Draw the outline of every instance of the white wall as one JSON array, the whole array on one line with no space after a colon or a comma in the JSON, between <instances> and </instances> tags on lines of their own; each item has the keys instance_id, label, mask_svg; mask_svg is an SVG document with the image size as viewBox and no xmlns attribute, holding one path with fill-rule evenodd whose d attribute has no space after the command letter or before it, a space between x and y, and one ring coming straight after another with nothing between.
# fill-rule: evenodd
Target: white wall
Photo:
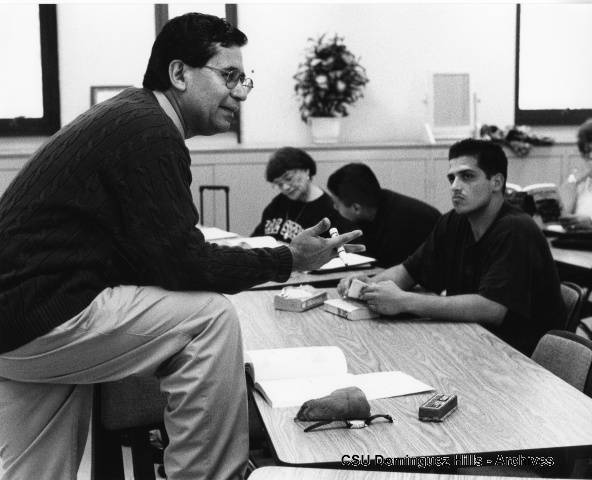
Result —
<instances>
[{"instance_id":1,"label":"white wall","mask_svg":"<svg viewBox=\"0 0 592 480\"><path fill-rule=\"evenodd\" d=\"M239 25L250 39L244 50L244 63L248 71L252 70L256 86L243 108L243 144L307 145L310 141L309 129L300 119L293 91L293 76L304 53L307 38L327 32L344 36L348 46L355 55L360 57L370 79L363 98L351 109L351 115L344 120L342 140L349 142L421 141L427 112L424 102L429 71L470 72L473 87L481 98L479 109L481 122L505 126L513 122L515 15L514 4L354 4L265 4L245 3L238 6ZM64 124L89 107L90 85L140 85L154 37L154 4L85 4L63 3L58 5L59 50L62 120ZM202 139L191 143L196 146L208 140Z\"/></svg>"},{"instance_id":2,"label":"white wall","mask_svg":"<svg viewBox=\"0 0 592 480\"><path fill-rule=\"evenodd\" d=\"M307 38L327 32L344 36L348 46L355 55L360 57L370 79L363 99L355 106L343 125L343 139L353 142L409 141L423 138L422 126L426 119L426 107L423 101L426 95L428 74L433 71L470 72L472 85L482 99L479 109L482 121L503 126L513 123L515 19L515 6L511 4L378 4L361 4L239 5L239 23L250 39L244 51L245 68L254 70L255 87L244 107L244 139L247 144L274 141L296 144L307 143L310 139L308 130L299 118L296 101L293 95L293 76L304 53Z\"/></svg>"},{"instance_id":3,"label":"white wall","mask_svg":"<svg viewBox=\"0 0 592 480\"><path fill-rule=\"evenodd\" d=\"M57 6L60 89L60 97L62 124L65 124L90 107L90 86L115 85L131 85L140 86L155 35L154 8L153 4L85 4L63 3Z\"/></svg>"}]
</instances>

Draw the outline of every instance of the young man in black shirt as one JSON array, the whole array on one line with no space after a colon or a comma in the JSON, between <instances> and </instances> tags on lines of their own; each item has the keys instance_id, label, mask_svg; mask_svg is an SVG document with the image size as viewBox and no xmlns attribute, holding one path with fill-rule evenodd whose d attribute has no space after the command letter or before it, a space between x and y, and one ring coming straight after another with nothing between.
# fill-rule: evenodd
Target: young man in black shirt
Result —
<instances>
[{"instance_id":1,"label":"young man in black shirt","mask_svg":"<svg viewBox=\"0 0 592 480\"><path fill-rule=\"evenodd\" d=\"M332 196L334 205L340 215L351 222L363 231L362 243L366 245L366 254L377 259L378 266L389 267L402 262L421 245L433 228L441 214L435 208L419 200L386 189L382 189L374 173L367 165L360 163L350 163L338 169L329 177L327 185Z\"/></svg>"},{"instance_id":2,"label":"young man in black shirt","mask_svg":"<svg viewBox=\"0 0 592 480\"><path fill-rule=\"evenodd\" d=\"M563 327L565 320L565 308L562 300L557 272L547 242L535 223L529 216L506 203L503 198L507 173L507 159L501 147L487 141L467 139L455 144L450 148L448 178L450 183L453 209L442 217L423 245L406 261L377 275L363 291L363 298L371 308L385 315L409 313L438 320L457 322L478 322L523 353L530 355L542 335L548 330ZM407 291L417 284L436 294L446 291L446 295L427 295ZM341 281L337 290L344 295L353 276ZM360 278L369 283L369 278Z\"/></svg>"}]
</instances>

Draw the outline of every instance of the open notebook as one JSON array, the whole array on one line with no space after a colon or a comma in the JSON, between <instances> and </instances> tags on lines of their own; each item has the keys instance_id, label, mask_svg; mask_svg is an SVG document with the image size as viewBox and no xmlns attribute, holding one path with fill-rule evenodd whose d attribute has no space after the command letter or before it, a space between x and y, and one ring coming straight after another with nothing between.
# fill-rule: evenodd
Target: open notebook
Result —
<instances>
[{"instance_id":1,"label":"open notebook","mask_svg":"<svg viewBox=\"0 0 592 480\"><path fill-rule=\"evenodd\" d=\"M324 273L369 267L376 262L375 258L349 252L346 253L347 261L347 266L338 256L332 259L318 269L310 272L313 273Z\"/></svg>"},{"instance_id":2,"label":"open notebook","mask_svg":"<svg viewBox=\"0 0 592 480\"><path fill-rule=\"evenodd\" d=\"M347 372L347 365L344 353L338 346L318 346L316 347L305 347L253 350L245 352L245 364L247 372L256 388L273 408L288 407L298 407L308 400L325 396L337 389L349 386L358 386L370 400L412 394L433 390L430 386L400 371L390 371L361 374L355 375Z\"/></svg>"}]
</instances>

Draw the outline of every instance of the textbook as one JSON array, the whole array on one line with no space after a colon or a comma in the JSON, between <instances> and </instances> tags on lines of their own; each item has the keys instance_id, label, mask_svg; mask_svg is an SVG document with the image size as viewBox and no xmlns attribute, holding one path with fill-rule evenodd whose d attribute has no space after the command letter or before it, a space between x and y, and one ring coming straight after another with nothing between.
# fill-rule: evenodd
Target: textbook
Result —
<instances>
[{"instance_id":1,"label":"textbook","mask_svg":"<svg viewBox=\"0 0 592 480\"><path fill-rule=\"evenodd\" d=\"M207 242L215 242L218 240L233 238L238 237L238 234L231 232L215 227L208 227L198 224L197 227L203 233L204 237Z\"/></svg>"},{"instance_id":2,"label":"textbook","mask_svg":"<svg viewBox=\"0 0 592 480\"><path fill-rule=\"evenodd\" d=\"M339 298L337 299L329 299L324 302L324 309L329 312L340 316L349 320L357 320L377 318L381 315L380 314L371 310L363 303L359 301Z\"/></svg>"},{"instance_id":3,"label":"textbook","mask_svg":"<svg viewBox=\"0 0 592 480\"><path fill-rule=\"evenodd\" d=\"M254 237L239 237L226 240L224 244L228 246L240 246L244 248L275 248L284 244L278 241L274 237L270 236L256 236Z\"/></svg>"},{"instance_id":4,"label":"textbook","mask_svg":"<svg viewBox=\"0 0 592 480\"><path fill-rule=\"evenodd\" d=\"M538 213L544 223L553 222L557 222L563 211L563 203L561 199L557 185L553 183L537 183L522 187L516 184L510 183L506 183L506 198L508 202L523 209L523 210L532 215ZM529 203L528 196L532 199Z\"/></svg>"},{"instance_id":5,"label":"textbook","mask_svg":"<svg viewBox=\"0 0 592 480\"><path fill-rule=\"evenodd\" d=\"M338 257L333 258L328 262L320 267L319 269L311 271L310 273L325 273L334 271L338 271L350 269L370 267L376 260L375 258L353 253L346 252L346 257L347 265Z\"/></svg>"},{"instance_id":6,"label":"textbook","mask_svg":"<svg viewBox=\"0 0 592 480\"><path fill-rule=\"evenodd\" d=\"M350 386L357 386L364 392L368 400L413 394L433 390L430 386L400 371L388 371L354 375L348 373L345 355L338 346L315 346L305 347L253 350L245 352L245 365L247 373L252 380L255 388L273 408L300 407L305 401L327 395L337 389Z\"/></svg>"}]
</instances>

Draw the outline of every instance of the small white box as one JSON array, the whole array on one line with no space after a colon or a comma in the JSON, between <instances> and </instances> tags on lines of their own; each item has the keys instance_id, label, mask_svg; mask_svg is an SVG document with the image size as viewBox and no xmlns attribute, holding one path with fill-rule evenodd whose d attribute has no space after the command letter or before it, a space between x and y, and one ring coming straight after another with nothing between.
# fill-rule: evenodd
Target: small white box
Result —
<instances>
[{"instance_id":1,"label":"small white box","mask_svg":"<svg viewBox=\"0 0 592 480\"><path fill-rule=\"evenodd\" d=\"M355 277L351 282L348 290L347 295L349 298L360 299L361 293L362 288L368 285Z\"/></svg>"},{"instance_id":2,"label":"small white box","mask_svg":"<svg viewBox=\"0 0 592 480\"><path fill-rule=\"evenodd\" d=\"M327 292L319 290L309 285L300 285L302 286L290 287L284 287L279 293L274 296L274 308L278 310L301 312L313 308L322 304L327 298Z\"/></svg>"}]
</instances>

